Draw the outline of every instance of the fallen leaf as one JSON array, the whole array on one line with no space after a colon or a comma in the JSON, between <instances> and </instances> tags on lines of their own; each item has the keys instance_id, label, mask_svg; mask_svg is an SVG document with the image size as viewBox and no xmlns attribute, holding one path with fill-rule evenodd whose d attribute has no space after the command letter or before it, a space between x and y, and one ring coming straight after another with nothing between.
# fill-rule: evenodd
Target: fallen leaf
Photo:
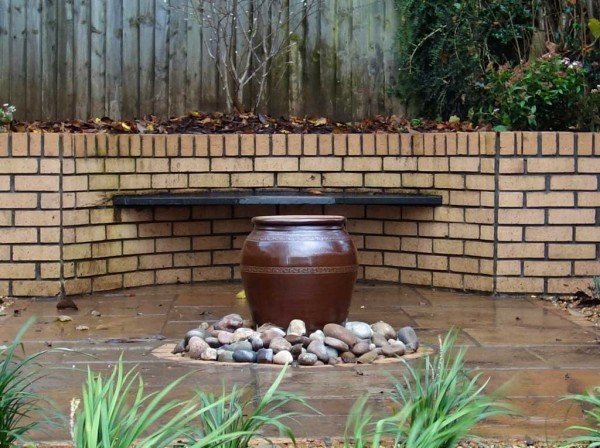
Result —
<instances>
[{"instance_id":1,"label":"fallen leaf","mask_svg":"<svg viewBox=\"0 0 600 448\"><path fill-rule=\"evenodd\" d=\"M61 322L65 322L72 321L72 318L69 316L63 315L61 315L57 317L57 321Z\"/></svg>"},{"instance_id":2,"label":"fallen leaf","mask_svg":"<svg viewBox=\"0 0 600 448\"><path fill-rule=\"evenodd\" d=\"M245 290L241 290L236 294L236 298L239 299L246 299L246 295Z\"/></svg>"},{"instance_id":3,"label":"fallen leaf","mask_svg":"<svg viewBox=\"0 0 600 448\"><path fill-rule=\"evenodd\" d=\"M89 329L89 327L85 325L80 325L76 327L76 330L81 331L88 331Z\"/></svg>"}]
</instances>

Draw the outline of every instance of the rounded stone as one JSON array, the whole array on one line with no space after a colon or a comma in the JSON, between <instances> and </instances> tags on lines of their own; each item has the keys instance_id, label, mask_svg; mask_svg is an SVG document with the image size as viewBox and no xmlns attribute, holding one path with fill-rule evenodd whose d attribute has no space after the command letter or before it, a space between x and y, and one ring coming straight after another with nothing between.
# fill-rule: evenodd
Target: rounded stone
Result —
<instances>
[{"instance_id":1,"label":"rounded stone","mask_svg":"<svg viewBox=\"0 0 600 448\"><path fill-rule=\"evenodd\" d=\"M383 335L376 332L375 332L371 338L371 340L377 348L378 347L383 347L383 346L388 344L388 338L387 338Z\"/></svg>"},{"instance_id":2,"label":"rounded stone","mask_svg":"<svg viewBox=\"0 0 600 448\"><path fill-rule=\"evenodd\" d=\"M255 335L249 338L249 342L250 342L254 351L258 351L258 350L263 348L264 347L264 343L262 339L261 339L259 335Z\"/></svg>"},{"instance_id":3,"label":"rounded stone","mask_svg":"<svg viewBox=\"0 0 600 448\"><path fill-rule=\"evenodd\" d=\"M256 353L250 350L237 350L233 352L233 360L236 362L245 362L252 363L255 361L256 357Z\"/></svg>"},{"instance_id":4,"label":"rounded stone","mask_svg":"<svg viewBox=\"0 0 600 448\"><path fill-rule=\"evenodd\" d=\"M341 352L348 351L349 349L349 345L344 342L336 338L331 337L327 336L324 340L324 344L327 346L331 347Z\"/></svg>"},{"instance_id":5,"label":"rounded stone","mask_svg":"<svg viewBox=\"0 0 600 448\"><path fill-rule=\"evenodd\" d=\"M234 341L233 333L226 331L219 331L217 337L218 340L221 345L224 345L233 343Z\"/></svg>"},{"instance_id":6,"label":"rounded stone","mask_svg":"<svg viewBox=\"0 0 600 448\"><path fill-rule=\"evenodd\" d=\"M269 364L273 363L273 354L274 356L272 349L268 349L262 348L257 351L256 358L256 362L262 364Z\"/></svg>"},{"instance_id":7,"label":"rounded stone","mask_svg":"<svg viewBox=\"0 0 600 448\"><path fill-rule=\"evenodd\" d=\"M185 352L186 346L186 345L184 340L180 340L173 349L171 353L173 354L177 354Z\"/></svg>"},{"instance_id":8,"label":"rounded stone","mask_svg":"<svg viewBox=\"0 0 600 448\"><path fill-rule=\"evenodd\" d=\"M298 359L298 358L305 350L302 345L303 344L296 344L291 347L290 352L294 358L294 359Z\"/></svg>"},{"instance_id":9,"label":"rounded stone","mask_svg":"<svg viewBox=\"0 0 600 448\"><path fill-rule=\"evenodd\" d=\"M338 357L339 355L339 351L334 348L329 346L325 346L325 348L329 357Z\"/></svg>"},{"instance_id":10,"label":"rounded stone","mask_svg":"<svg viewBox=\"0 0 600 448\"><path fill-rule=\"evenodd\" d=\"M233 341L235 342L243 340L245 340L256 334L256 332L250 328L241 327L241 328L236 329L233 333Z\"/></svg>"},{"instance_id":11,"label":"rounded stone","mask_svg":"<svg viewBox=\"0 0 600 448\"><path fill-rule=\"evenodd\" d=\"M239 341L226 345L222 346L222 349L227 350L232 352L240 350L252 351L252 344L248 341Z\"/></svg>"},{"instance_id":12,"label":"rounded stone","mask_svg":"<svg viewBox=\"0 0 600 448\"><path fill-rule=\"evenodd\" d=\"M260 336L263 341L264 345L268 347L273 339L277 337L281 337L285 336L285 332L283 330L273 327L275 328L269 328L260 333Z\"/></svg>"},{"instance_id":13,"label":"rounded stone","mask_svg":"<svg viewBox=\"0 0 600 448\"><path fill-rule=\"evenodd\" d=\"M306 366L310 366L315 365L315 364L318 360L317 355L313 353L307 353L309 352L301 354L298 358L298 364L301 365Z\"/></svg>"},{"instance_id":14,"label":"rounded stone","mask_svg":"<svg viewBox=\"0 0 600 448\"><path fill-rule=\"evenodd\" d=\"M216 361L218 357L216 348L209 347L201 354L200 359L207 361Z\"/></svg>"},{"instance_id":15,"label":"rounded stone","mask_svg":"<svg viewBox=\"0 0 600 448\"><path fill-rule=\"evenodd\" d=\"M340 340L344 342L349 346L353 346L357 341L357 337L349 330L338 324L330 323L325 325L323 331L326 336L332 337Z\"/></svg>"},{"instance_id":16,"label":"rounded stone","mask_svg":"<svg viewBox=\"0 0 600 448\"><path fill-rule=\"evenodd\" d=\"M404 343L400 341L396 341L395 343L386 345L382 347L381 346L382 354L388 357L401 356L405 354L406 350L406 347Z\"/></svg>"},{"instance_id":17,"label":"rounded stone","mask_svg":"<svg viewBox=\"0 0 600 448\"><path fill-rule=\"evenodd\" d=\"M186 348L188 344L190 339L195 336L200 338L204 340L207 335L204 330L197 329L193 329L188 331L185 335L184 340L184 341Z\"/></svg>"},{"instance_id":18,"label":"rounded stone","mask_svg":"<svg viewBox=\"0 0 600 448\"><path fill-rule=\"evenodd\" d=\"M233 357L233 352L231 351L219 349L217 351L217 360L220 362L225 362L229 363L234 362Z\"/></svg>"},{"instance_id":19,"label":"rounded stone","mask_svg":"<svg viewBox=\"0 0 600 448\"><path fill-rule=\"evenodd\" d=\"M353 346L351 351L357 356L361 356L370 351L370 342L366 341L362 340L364 341L360 341Z\"/></svg>"},{"instance_id":20,"label":"rounded stone","mask_svg":"<svg viewBox=\"0 0 600 448\"><path fill-rule=\"evenodd\" d=\"M273 359L273 363L279 365L291 364L293 361L293 357L291 353L287 350L283 350L279 352L274 354Z\"/></svg>"},{"instance_id":21,"label":"rounded stone","mask_svg":"<svg viewBox=\"0 0 600 448\"><path fill-rule=\"evenodd\" d=\"M189 339L188 346L188 351L190 359L200 359L201 355L209 346L203 339L197 336L193 336Z\"/></svg>"},{"instance_id":22,"label":"rounded stone","mask_svg":"<svg viewBox=\"0 0 600 448\"><path fill-rule=\"evenodd\" d=\"M205 340L209 345L212 348L218 348L222 345L218 339L219 338L217 338L210 336L208 337L206 337Z\"/></svg>"},{"instance_id":23,"label":"rounded stone","mask_svg":"<svg viewBox=\"0 0 600 448\"><path fill-rule=\"evenodd\" d=\"M306 334L306 326L304 321L300 319L293 319L289 324L286 334L287 333L288 335L293 334L301 336Z\"/></svg>"},{"instance_id":24,"label":"rounded stone","mask_svg":"<svg viewBox=\"0 0 600 448\"><path fill-rule=\"evenodd\" d=\"M288 353L292 346L287 340L280 336L277 336L270 341L269 348L271 348L275 354L281 351L288 351Z\"/></svg>"},{"instance_id":25,"label":"rounded stone","mask_svg":"<svg viewBox=\"0 0 600 448\"><path fill-rule=\"evenodd\" d=\"M304 336L295 334L287 334L284 338L293 345L298 344L302 344L304 339L303 340Z\"/></svg>"},{"instance_id":26,"label":"rounded stone","mask_svg":"<svg viewBox=\"0 0 600 448\"><path fill-rule=\"evenodd\" d=\"M365 364L369 364L376 360L377 359L379 355L378 355L377 351L373 350L363 354L357 360L358 363Z\"/></svg>"},{"instance_id":27,"label":"rounded stone","mask_svg":"<svg viewBox=\"0 0 600 448\"><path fill-rule=\"evenodd\" d=\"M419 341L415 331L412 327L406 326L398 330L397 335L397 339L403 342L406 347L406 351L410 353L414 352L418 349L419 345Z\"/></svg>"},{"instance_id":28,"label":"rounded stone","mask_svg":"<svg viewBox=\"0 0 600 448\"><path fill-rule=\"evenodd\" d=\"M382 320L371 325L373 332L382 336L386 339L396 338L396 332L392 326Z\"/></svg>"},{"instance_id":29,"label":"rounded stone","mask_svg":"<svg viewBox=\"0 0 600 448\"><path fill-rule=\"evenodd\" d=\"M327 364L330 365L336 365L342 363L342 359L339 357L330 357Z\"/></svg>"},{"instance_id":30,"label":"rounded stone","mask_svg":"<svg viewBox=\"0 0 600 448\"><path fill-rule=\"evenodd\" d=\"M307 352L315 354L319 360L324 361L322 362L327 362L329 358L329 355L323 342L317 341L312 341L307 348Z\"/></svg>"},{"instance_id":31,"label":"rounded stone","mask_svg":"<svg viewBox=\"0 0 600 448\"><path fill-rule=\"evenodd\" d=\"M243 326L243 321L242 317L238 314L228 314L216 323L215 322L214 328L217 330L222 330L226 331L233 332L237 329Z\"/></svg>"},{"instance_id":32,"label":"rounded stone","mask_svg":"<svg viewBox=\"0 0 600 448\"><path fill-rule=\"evenodd\" d=\"M309 339L312 340L318 340L322 342L324 341L325 337L325 335L322 330L317 330L315 331L309 335Z\"/></svg>"},{"instance_id":33,"label":"rounded stone","mask_svg":"<svg viewBox=\"0 0 600 448\"><path fill-rule=\"evenodd\" d=\"M353 353L349 352L345 352L340 355L342 362L347 363L356 363L356 357Z\"/></svg>"},{"instance_id":34,"label":"rounded stone","mask_svg":"<svg viewBox=\"0 0 600 448\"><path fill-rule=\"evenodd\" d=\"M346 323L345 328L351 331L357 338L362 339L370 339L373 333L373 331L370 326L370 325L364 322L356 321L351 321Z\"/></svg>"}]
</instances>

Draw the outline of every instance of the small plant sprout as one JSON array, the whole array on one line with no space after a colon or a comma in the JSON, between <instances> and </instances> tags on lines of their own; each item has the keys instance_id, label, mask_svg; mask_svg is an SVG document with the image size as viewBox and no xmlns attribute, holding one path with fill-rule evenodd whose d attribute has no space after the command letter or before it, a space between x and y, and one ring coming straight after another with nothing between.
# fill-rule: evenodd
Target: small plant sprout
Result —
<instances>
[{"instance_id":1,"label":"small plant sprout","mask_svg":"<svg viewBox=\"0 0 600 448\"><path fill-rule=\"evenodd\" d=\"M583 412L591 424L591 426L578 425L567 428L570 430L584 431L586 434L570 438L567 443L566 447L576 446L580 446L579 444L585 443L588 448L596 448L600 447L600 385L584 394L564 396L563 400L574 400L580 404L585 408Z\"/></svg>"},{"instance_id":2,"label":"small plant sprout","mask_svg":"<svg viewBox=\"0 0 600 448\"><path fill-rule=\"evenodd\" d=\"M39 429L44 430L45 426L57 424L50 415L52 404L42 396L31 390L34 383L40 379L41 366L37 364L37 359L46 353L63 349L56 349L37 352L27 356L19 356L18 352L23 350L22 338L27 330L36 319L32 318L25 323L12 342L5 346L0 346L0 448L6 448L14 446L16 442L23 442L26 438L26 433L33 429Z\"/></svg>"},{"instance_id":3,"label":"small plant sprout","mask_svg":"<svg viewBox=\"0 0 600 448\"><path fill-rule=\"evenodd\" d=\"M512 414L508 406L498 402L496 396L483 394L488 382L480 384L481 374L468 371L464 365L465 348L454 350L458 332L452 329L440 343L439 354L430 359L428 355L417 369L401 358L407 372L400 381L394 380L395 384L396 396L391 399L397 412L375 420L373 410L366 405L367 399L361 398L352 409L346 431L346 446L379 448L383 437L394 439L394 447L415 448L443 448L456 446L459 441L467 436L475 424L489 417ZM352 431L353 445L348 443Z\"/></svg>"},{"instance_id":4,"label":"small plant sprout","mask_svg":"<svg viewBox=\"0 0 600 448\"><path fill-rule=\"evenodd\" d=\"M224 438L230 436L229 440L212 445L201 445L213 448L247 448L252 438L266 438L261 432L264 427L273 427L282 435L288 438L295 444L295 437L289 426L283 422L287 419L291 419L300 414L296 412L283 410L288 404L296 403L314 411L303 398L291 393L278 390L286 372L287 364L258 402L251 399L244 400L244 390L239 388L235 385L230 393L225 393L225 385L221 395L216 395L199 391L198 398L202 407L211 410L200 415L200 429L198 433L201 443L209 434L219 434ZM189 448L202 448L197 444Z\"/></svg>"},{"instance_id":5,"label":"small plant sprout","mask_svg":"<svg viewBox=\"0 0 600 448\"><path fill-rule=\"evenodd\" d=\"M4 125L6 125L10 123L13 119L14 113L16 112L16 108L8 103L4 103L0 109L0 130L4 129Z\"/></svg>"}]
</instances>

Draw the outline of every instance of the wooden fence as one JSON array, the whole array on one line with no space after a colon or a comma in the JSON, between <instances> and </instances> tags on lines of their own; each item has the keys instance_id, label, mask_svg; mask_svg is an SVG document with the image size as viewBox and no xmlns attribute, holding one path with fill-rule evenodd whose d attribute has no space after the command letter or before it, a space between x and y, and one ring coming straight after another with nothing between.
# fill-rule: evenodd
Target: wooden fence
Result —
<instances>
[{"instance_id":1,"label":"wooden fence","mask_svg":"<svg viewBox=\"0 0 600 448\"><path fill-rule=\"evenodd\" d=\"M215 63L209 56L204 44L207 32L199 23L174 6L174 0L0 0L0 102L16 105L18 119L45 120L110 116L115 119L140 117L147 114L166 116L179 115L191 110L209 111L224 110L225 104ZM398 20L393 0L318 0L319 8L304 21L297 32L299 44L286 61L288 69L268 83L266 112L278 115L323 115L345 120L362 118L381 113L398 113L400 106L389 92L397 75L394 50ZM292 4L302 0L285 0Z\"/></svg>"}]
</instances>

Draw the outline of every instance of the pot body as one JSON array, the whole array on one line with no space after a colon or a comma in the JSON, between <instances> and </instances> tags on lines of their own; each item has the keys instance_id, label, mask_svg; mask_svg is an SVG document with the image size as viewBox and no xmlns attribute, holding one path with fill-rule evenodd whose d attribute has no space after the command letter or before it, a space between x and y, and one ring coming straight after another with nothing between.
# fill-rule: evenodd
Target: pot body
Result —
<instances>
[{"instance_id":1,"label":"pot body","mask_svg":"<svg viewBox=\"0 0 600 448\"><path fill-rule=\"evenodd\" d=\"M255 324L271 323L284 327L293 319L302 319L310 330L321 328L328 323L342 323L347 319L353 290L357 275L357 252L352 240L344 227L346 219L342 216L324 215L290 215L286 216L264 216L252 218L254 228L246 240L242 249L241 274L248 303Z\"/></svg>"}]
</instances>

